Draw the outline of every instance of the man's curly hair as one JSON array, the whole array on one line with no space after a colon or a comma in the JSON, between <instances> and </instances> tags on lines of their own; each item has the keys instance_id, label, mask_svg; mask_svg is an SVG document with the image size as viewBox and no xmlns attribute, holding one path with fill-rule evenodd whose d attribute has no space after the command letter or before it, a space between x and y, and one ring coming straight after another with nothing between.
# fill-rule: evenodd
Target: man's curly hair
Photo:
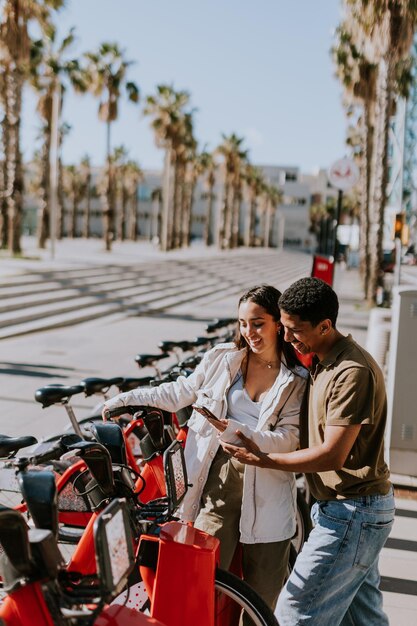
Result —
<instances>
[{"instance_id":1,"label":"man's curly hair","mask_svg":"<svg viewBox=\"0 0 417 626\"><path fill-rule=\"evenodd\" d=\"M325 319L329 319L335 328L339 308L339 304L337 296L333 289L325 282L317 278L306 277L297 281L284 291L279 300L279 306L281 310L290 315L297 315L301 320L310 322L313 327Z\"/></svg>"}]
</instances>

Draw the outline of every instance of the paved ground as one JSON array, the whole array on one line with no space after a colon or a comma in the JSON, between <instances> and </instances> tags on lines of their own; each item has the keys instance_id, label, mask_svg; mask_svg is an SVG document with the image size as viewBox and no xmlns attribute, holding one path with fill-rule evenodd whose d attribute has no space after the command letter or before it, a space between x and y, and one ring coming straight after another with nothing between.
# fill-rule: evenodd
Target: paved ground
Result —
<instances>
[{"instance_id":1,"label":"paved ground","mask_svg":"<svg viewBox=\"0 0 417 626\"><path fill-rule=\"evenodd\" d=\"M41 253L34 248L33 240L25 240L25 257L17 261L0 257L0 370L0 432L7 434L31 433L40 437L60 431L68 423L63 409L53 408L44 410L32 400L35 390L48 382L72 384L87 376L140 376L134 360L135 353L156 352L158 341L165 339L190 339L203 333L205 324L215 316L235 316L238 294L257 283L270 282L283 289L292 281L310 272L311 258L306 255L264 250L241 250L222 253L195 245L188 250L163 255L149 244L115 244L112 254L104 252L100 241L66 241L58 245L54 260L48 250ZM416 491L397 488L397 513L394 528L381 557L382 584L385 605L392 625L411 626L417 622L417 510ZM366 341L369 313L363 303L356 270L337 269L334 285L341 301L339 325L342 332L349 332L363 345ZM75 409L79 416L87 415L94 403L92 399L77 398ZM407 268L401 279L417 285L417 268ZM124 281L122 290L115 299L115 283ZM161 281L161 289L152 293L153 279ZM90 310L92 314L90 321L79 322L83 315ZM54 315L50 315L49 306L55 306ZM113 289L104 289L111 280ZM140 282L144 288L134 293ZM55 322L57 327L47 331Z\"/></svg>"}]
</instances>

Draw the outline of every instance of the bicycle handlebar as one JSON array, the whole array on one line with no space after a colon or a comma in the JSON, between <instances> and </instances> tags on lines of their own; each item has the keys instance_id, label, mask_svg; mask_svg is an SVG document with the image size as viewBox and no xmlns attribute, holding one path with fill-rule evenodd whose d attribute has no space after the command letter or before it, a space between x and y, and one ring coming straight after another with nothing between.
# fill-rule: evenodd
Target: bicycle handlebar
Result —
<instances>
[{"instance_id":1,"label":"bicycle handlebar","mask_svg":"<svg viewBox=\"0 0 417 626\"><path fill-rule=\"evenodd\" d=\"M103 412L104 418L107 420L113 419L125 414L134 415L139 412L143 411L147 412L151 410L155 410L155 408L150 406L140 405L126 405L128 406L123 406L112 409L105 409Z\"/></svg>"}]
</instances>

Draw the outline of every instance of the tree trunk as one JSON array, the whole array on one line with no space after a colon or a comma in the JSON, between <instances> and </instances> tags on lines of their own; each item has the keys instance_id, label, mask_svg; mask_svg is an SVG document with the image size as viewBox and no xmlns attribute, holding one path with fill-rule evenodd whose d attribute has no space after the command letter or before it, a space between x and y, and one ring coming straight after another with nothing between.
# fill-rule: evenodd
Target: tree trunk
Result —
<instances>
[{"instance_id":1,"label":"tree trunk","mask_svg":"<svg viewBox=\"0 0 417 626\"><path fill-rule=\"evenodd\" d=\"M83 227L83 237L88 239L90 236L91 209L91 176L89 173L86 177L86 192L85 205Z\"/></svg>"},{"instance_id":2,"label":"tree trunk","mask_svg":"<svg viewBox=\"0 0 417 626\"><path fill-rule=\"evenodd\" d=\"M178 161L175 170L173 218L173 235L171 248L176 249L180 247L182 240L183 217L185 210L184 202L185 196L185 163Z\"/></svg>"},{"instance_id":3,"label":"tree trunk","mask_svg":"<svg viewBox=\"0 0 417 626\"><path fill-rule=\"evenodd\" d=\"M194 200L196 182L197 181L193 180L187 184L184 202L183 226L182 229L182 247L189 247L191 242L192 220Z\"/></svg>"},{"instance_id":4,"label":"tree trunk","mask_svg":"<svg viewBox=\"0 0 417 626\"><path fill-rule=\"evenodd\" d=\"M269 201L267 201L265 208L265 216L264 229L263 246L268 248L269 246L270 248L271 234L271 227L272 223L271 214L271 207Z\"/></svg>"},{"instance_id":5,"label":"tree trunk","mask_svg":"<svg viewBox=\"0 0 417 626\"><path fill-rule=\"evenodd\" d=\"M121 196L120 211L118 227L118 239L123 242L126 238L127 209L128 195L126 188L122 180L121 191Z\"/></svg>"},{"instance_id":6,"label":"tree trunk","mask_svg":"<svg viewBox=\"0 0 417 626\"><path fill-rule=\"evenodd\" d=\"M71 239L76 237L77 210L77 204L76 191L74 187L72 190L72 200L70 217L69 224L69 230L68 235Z\"/></svg>"},{"instance_id":7,"label":"tree trunk","mask_svg":"<svg viewBox=\"0 0 417 626\"><path fill-rule=\"evenodd\" d=\"M230 248L237 248L239 245L240 218L241 205L242 199L242 195L241 191L240 186L234 188L233 204L232 209L231 229Z\"/></svg>"},{"instance_id":8,"label":"tree trunk","mask_svg":"<svg viewBox=\"0 0 417 626\"><path fill-rule=\"evenodd\" d=\"M8 248L13 254L17 254L21 252L21 245L20 243L21 235L23 200L23 190L24 186L23 173L20 150L20 130L21 108L21 99L23 83L23 78L21 73L17 68L13 68L9 71L5 72L5 90L8 133L7 153L5 156L7 172L6 174L7 186L6 190L8 215Z\"/></svg>"},{"instance_id":9,"label":"tree trunk","mask_svg":"<svg viewBox=\"0 0 417 626\"><path fill-rule=\"evenodd\" d=\"M138 185L136 185L135 190L130 199L130 219L129 223L130 227L130 233L129 237L131 241L136 241L138 233L138 204L139 206L138 197Z\"/></svg>"},{"instance_id":10,"label":"tree trunk","mask_svg":"<svg viewBox=\"0 0 417 626\"><path fill-rule=\"evenodd\" d=\"M57 227L57 237L60 241L63 238L66 232L65 227L65 196L63 178L63 166L61 156L58 159L58 173L57 196L58 201L57 206L58 206Z\"/></svg>"},{"instance_id":11,"label":"tree trunk","mask_svg":"<svg viewBox=\"0 0 417 626\"><path fill-rule=\"evenodd\" d=\"M4 156L7 150L7 124L5 123L6 117L5 115L2 124L3 154L3 158L1 162L1 167L0 174L1 178L0 183L1 194L0 205L0 248L3 249L7 248L8 222L7 197L6 195L7 185L7 174L6 161Z\"/></svg>"},{"instance_id":12,"label":"tree trunk","mask_svg":"<svg viewBox=\"0 0 417 626\"><path fill-rule=\"evenodd\" d=\"M49 225L50 213L49 208L50 186L50 159L51 137L51 126L50 121L45 123L43 130L44 136L44 140L41 153L41 166L42 172L39 193L40 191L40 202L37 219L37 240L38 248L44 249L49 235Z\"/></svg>"},{"instance_id":13,"label":"tree trunk","mask_svg":"<svg viewBox=\"0 0 417 626\"><path fill-rule=\"evenodd\" d=\"M166 251L170 250L172 245L173 223L173 200L175 185L174 181L172 179L172 170L175 169L175 154L171 147L167 146L164 165L164 178L163 193L162 197L163 201L163 210L161 222L161 250Z\"/></svg>"},{"instance_id":14,"label":"tree trunk","mask_svg":"<svg viewBox=\"0 0 417 626\"><path fill-rule=\"evenodd\" d=\"M370 277L368 286L367 297L369 302L375 303L378 288L383 280L383 275L381 267L383 255L383 240L384 216L386 201L386 192L388 173L387 160L388 144L389 116L392 94L390 87L391 83L390 78L391 70L386 62L382 61L379 65L376 89L376 97L374 147L372 158L370 189L370 218L371 222L369 235L370 265Z\"/></svg>"},{"instance_id":15,"label":"tree trunk","mask_svg":"<svg viewBox=\"0 0 417 626\"><path fill-rule=\"evenodd\" d=\"M110 152L110 142L111 122L107 121L107 132L106 138L107 152L107 161L106 184L106 188L102 196L103 218L103 234L106 251L111 251L112 246L112 242L114 238L114 197L112 167Z\"/></svg>"},{"instance_id":16,"label":"tree trunk","mask_svg":"<svg viewBox=\"0 0 417 626\"><path fill-rule=\"evenodd\" d=\"M229 211L230 180L227 170L225 170L224 175L224 183L223 198L220 210L218 230L218 245L221 250L225 247L226 221L226 217Z\"/></svg>"},{"instance_id":17,"label":"tree trunk","mask_svg":"<svg viewBox=\"0 0 417 626\"><path fill-rule=\"evenodd\" d=\"M370 175L373 145L373 128L371 124L370 106L366 101L364 104L362 122L362 154L360 162L360 226L359 249L359 264L360 274L362 279L363 291L365 298L367 297L370 274L370 261L369 238L370 229L369 208L369 195Z\"/></svg>"},{"instance_id":18,"label":"tree trunk","mask_svg":"<svg viewBox=\"0 0 417 626\"><path fill-rule=\"evenodd\" d=\"M205 221L204 232L203 236L205 244L208 246L213 244L212 223L214 196L213 192L214 186L214 181L209 183L209 186L207 196L206 216Z\"/></svg>"},{"instance_id":19,"label":"tree trunk","mask_svg":"<svg viewBox=\"0 0 417 626\"><path fill-rule=\"evenodd\" d=\"M247 233L247 237L245 245L252 248L255 244L255 234L256 216L256 212L257 204L256 195L252 191L249 203L248 222Z\"/></svg>"},{"instance_id":20,"label":"tree trunk","mask_svg":"<svg viewBox=\"0 0 417 626\"><path fill-rule=\"evenodd\" d=\"M227 205L227 211L225 217L225 223L224 248L229 249L232 247L232 228L233 218L235 210L235 202L237 202L236 194L236 190L233 179L229 188L229 199Z\"/></svg>"}]
</instances>

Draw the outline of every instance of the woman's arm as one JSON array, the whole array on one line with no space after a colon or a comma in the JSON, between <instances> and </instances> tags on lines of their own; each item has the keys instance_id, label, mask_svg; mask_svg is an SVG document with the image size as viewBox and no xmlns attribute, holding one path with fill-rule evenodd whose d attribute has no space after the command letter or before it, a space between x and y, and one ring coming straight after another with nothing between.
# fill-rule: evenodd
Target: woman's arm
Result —
<instances>
[{"instance_id":1,"label":"woman's arm","mask_svg":"<svg viewBox=\"0 0 417 626\"><path fill-rule=\"evenodd\" d=\"M202 386L209 361L212 356L212 351L208 351L193 373L188 377L180 376L176 381L165 383L153 388L137 388L127 392L119 394L110 399L106 400L103 410L112 409L124 406L138 406L143 405L150 406L154 406L167 411L174 411L194 403L196 399L196 391Z\"/></svg>"}]
</instances>

